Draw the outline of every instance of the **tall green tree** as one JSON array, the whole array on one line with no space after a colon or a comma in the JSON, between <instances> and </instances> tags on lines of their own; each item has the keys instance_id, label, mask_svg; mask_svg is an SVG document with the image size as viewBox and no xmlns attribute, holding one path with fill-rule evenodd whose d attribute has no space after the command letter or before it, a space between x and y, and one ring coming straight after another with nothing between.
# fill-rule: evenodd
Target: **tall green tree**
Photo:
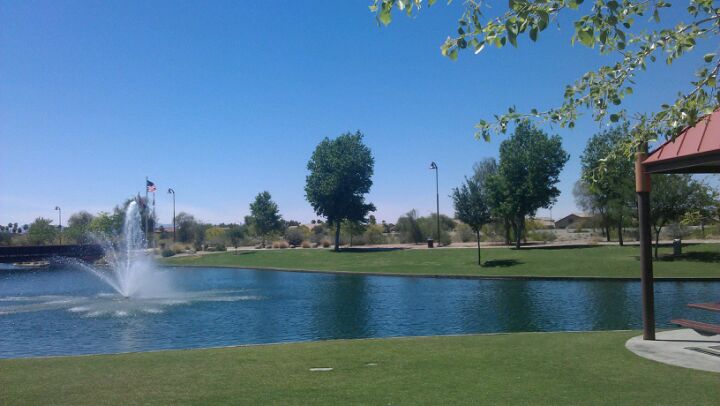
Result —
<instances>
[{"instance_id":1,"label":"tall green tree","mask_svg":"<svg viewBox=\"0 0 720 406\"><path fill-rule=\"evenodd\" d=\"M695 181L693 187L693 192L689 197L692 209L683 215L681 223L691 225L700 225L701 229L702 238L705 238L705 226L708 224L718 220L720 216L720 204L718 191L706 183Z\"/></svg>"},{"instance_id":2,"label":"tall green tree","mask_svg":"<svg viewBox=\"0 0 720 406\"><path fill-rule=\"evenodd\" d=\"M634 177L634 161L623 153L623 147L629 138L629 125L621 125L593 135L588 141L585 150L581 156L582 174L582 180L590 195L591 211L601 216L607 239L610 242L610 223L616 224L619 245L623 246L623 224L627 217L631 215L635 204Z\"/></svg>"},{"instance_id":3,"label":"tall green tree","mask_svg":"<svg viewBox=\"0 0 720 406\"><path fill-rule=\"evenodd\" d=\"M85 244L90 243L94 240L91 232L90 227L94 219L93 215L86 211L81 211L71 215L68 220L67 226L64 231L65 235L78 244Z\"/></svg>"},{"instance_id":4,"label":"tall green tree","mask_svg":"<svg viewBox=\"0 0 720 406\"><path fill-rule=\"evenodd\" d=\"M279 211L277 204L273 201L269 191L263 191L257 195L255 199L250 205L250 216L246 217L246 221L252 229L261 239L261 243L264 248L266 244L266 239L269 234L282 231L284 227L284 223Z\"/></svg>"},{"instance_id":5,"label":"tall green tree","mask_svg":"<svg viewBox=\"0 0 720 406\"><path fill-rule=\"evenodd\" d=\"M346 133L334 139L325 138L315 149L307 166L310 173L307 177L305 189L307 199L317 214L326 218L335 228L335 251L339 251L341 225L343 221L367 223L366 215L370 212L375 211L375 206L370 203L366 203L364 195L369 193L372 183L372 177L374 169L374 159L369 148L363 142L363 134L358 131L354 134Z\"/></svg>"},{"instance_id":6,"label":"tall green tree","mask_svg":"<svg viewBox=\"0 0 720 406\"><path fill-rule=\"evenodd\" d=\"M497 197L491 197L495 204L501 205L506 212L511 214L510 222L515 232L515 245L519 250L525 225L525 217L534 215L539 208L549 208L555 201L560 192L556 186L559 181L560 172L570 157L563 149L561 140L559 136L550 136L527 121L523 121L516 128L512 136L501 143L499 167L496 174L489 176L487 183L492 194L499 190L503 191L503 200L499 202Z\"/></svg>"},{"instance_id":7,"label":"tall green tree","mask_svg":"<svg viewBox=\"0 0 720 406\"><path fill-rule=\"evenodd\" d=\"M478 265L482 266L480 242L480 233L483 225L490 223L492 219L489 199L484 187L484 179L493 174L483 171L480 175L469 179L465 177L465 181L461 186L454 188L451 196L454 203L456 218L469 225L476 234L478 254Z\"/></svg>"},{"instance_id":8,"label":"tall green tree","mask_svg":"<svg viewBox=\"0 0 720 406\"><path fill-rule=\"evenodd\" d=\"M689 174L667 174L663 175L653 175L651 180L652 188L652 195L650 201L650 220L655 233L655 258L659 259L658 252L660 234L664 226L668 224L681 221L682 217L693 210L697 199L693 197L698 190L695 180Z\"/></svg>"},{"instance_id":9,"label":"tall green tree","mask_svg":"<svg viewBox=\"0 0 720 406\"><path fill-rule=\"evenodd\" d=\"M52 220L39 217L30 225L27 235L28 243L32 245L43 245L51 243L55 240L59 233L57 227L52 224Z\"/></svg>"},{"instance_id":10,"label":"tall green tree","mask_svg":"<svg viewBox=\"0 0 720 406\"><path fill-rule=\"evenodd\" d=\"M402 242L419 244L424 241L425 237L418 222L417 210L413 209L399 218L396 223L396 226L401 238Z\"/></svg>"},{"instance_id":11,"label":"tall green tree","mask_svg":"<svg viewBox=\"0 0 720 406\"><path fill-rule=\"evenodd\" d=\"M494 133L506 133L510 124L529 119L572 128L579 116L588 110L596 122L608 119L613 123L626 119L633 121L630 129L635 145L659 135L675 137L685 128L695 124L702 115L709 114L720 106L717 77L720 67L720 58L713 52L702 55L689 53L703 42L715 48L720 30L720 4L713 0L695 0L673 3L663 0L597 0L585 3L580 0L511 0L504 6L487 7L487 1L462 1L463 10L458 21L457 35L446 39L440 48L442 54L455 61L460 51L470 50L477 54L490 47L501 48L509 44L517 48L523 35L535 42L548 27L559 28L564 15L573 21L570 42L594 49L607 59L608 63L584 74L572 84L565 87L562 102L559 106L520 112L514 107L490 120L480 120L476 126L476 137L488 138ZM694 77L687 77L688 87L678 94L676 100L663 100L654 113L629 115L623 105L624 99L632 95L636 82L650 64L661 61L668 65L687 55L696 57L689 63L700 65ZM397 9L411 16L425 4L432 5L436 0L373 0L370 7L381 24L391 23L393 10Z\"/></svg>"}]
</instances>

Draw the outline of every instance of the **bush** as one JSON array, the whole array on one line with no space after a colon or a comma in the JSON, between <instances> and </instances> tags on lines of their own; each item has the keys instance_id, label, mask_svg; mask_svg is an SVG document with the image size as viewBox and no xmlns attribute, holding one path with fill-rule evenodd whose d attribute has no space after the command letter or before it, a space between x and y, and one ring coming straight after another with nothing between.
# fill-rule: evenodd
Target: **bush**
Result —
<instances>
[{"instance_id":1,"label":"bush","mask_svg":"<svg viewBox=\"0 0 720 406\"><path fill-rule=\"evenodd\" d=\"M294 247L298 246L302 243L306 236L304 230L300 227L291 227L286 231L285 238L290 246Z\"/></svg>"},{"instance_id":2,"label":"bush","mask_svg":"<svg viewBox=\"0 0 720 406\"><path fill-rule=\"evenodd\" d=\"M323 248L329 248L331 246L331 242L327 239L323 239L320 243L321 244Z\"/></svg>"},{"instance_id":3,"label":"bush","mask_svg":"<svg viewBox=\"0 0 720 406\"><path fill-rule=\"evenodd\" d=\"M372 244L377 245L386 243L386 239L383 233L384 229L381 225L368 225L365 231L364 235L364 239L367 244Z\"/></svg>"},{"instance_id":4,"label":"bush","mask_svg":"<svg viewBox=\"0 0 720 406\"><path fill-rule=\"evenodd\" d=\"M289 247L289 244L285 241L274 241L272 244L272 248L285 249Z\"/></svg>"},{"instance_id":5,"label":"bush","mask_svg":"<svg viewBox=\"0 0 720 406\"><path fill-rule=\"evenodd\" d=\"M460 242L467 242L474 241L476 237L475 233L470 226L464 223L461 223L456 226L454 235L455 241Z\"/></svg>"},{"instance_id":6,"label":"bush","mask_svg":"<svg viewBox=\"0 0 720 406\"><path fill-rule=\"evenodd\" d=\"M311 248L311 243L309 241L305 240L303 242L302 240L301 247L304 248Z\"/></svg>"},{"instance_id":7,"label":"bush","mask_svg":"<svg viewBox=\"0 0 720 406\"><path fill-rule=\"evenodd\" d=\"M173 250L169 249L163 249L162 252L162 257L171 257L175 255L175 253Z\"/></svg>"},{"instance_id":8,"label":"bush","mask_svg":"<svg viewBox=\"0 0 720 406\"><path fill-rule=\"evenodd\" d=\"M443 230L441 230L440 238L439 243L443 246L450 246L452 243L451 235L447 232Z\"/></svg>"}]
</instances>

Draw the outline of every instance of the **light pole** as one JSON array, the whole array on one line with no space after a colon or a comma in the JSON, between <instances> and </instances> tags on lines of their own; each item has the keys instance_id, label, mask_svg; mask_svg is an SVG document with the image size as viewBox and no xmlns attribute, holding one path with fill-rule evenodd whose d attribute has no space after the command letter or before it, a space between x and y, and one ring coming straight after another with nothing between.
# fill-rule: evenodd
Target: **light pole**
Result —
<instances>
[{"instance_id":1,"label":"light pole","mask_svg":"<svg viewBox=\"0 0 720 406\"><path fill-rule=\"evenodd\" d=\"M59 244L62 245L62 212L60 207L56 205L55 210L59 212L58 217L59 215Z\"/></svg>"},{"instance_id":2,"label":"light pole","mask_svg":"<svg viewBox=\"0 0 720 406\"><path fill-rule=\"evenodd\" d=\"M439 190L438 171L438 167L435 161L431 162L430 169L432 170L434 169L436 173L436 198L437 220L437 231L436 240L439 245L440 235L440 224L439 201Z\"/></svg>"},{"instance_id":3,"label":"light pole","mask_svg":"<svg viewBox=\"0 0 720 406\"><path fill-rule=\"evenodd\" d=\"M175 210L175 193L174 189L170 188L168 190L168 194L172 194L173 202L173 242L176 242L176 229Z\"/></svg>"}]
</instances>

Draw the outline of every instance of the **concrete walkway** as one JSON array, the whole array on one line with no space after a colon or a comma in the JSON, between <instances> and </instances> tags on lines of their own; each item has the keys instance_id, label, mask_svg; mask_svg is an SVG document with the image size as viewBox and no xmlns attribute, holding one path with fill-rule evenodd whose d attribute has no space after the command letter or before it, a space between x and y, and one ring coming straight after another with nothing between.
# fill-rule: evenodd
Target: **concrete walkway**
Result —
<instances>
[{"instance_id":1,"label":"concrete walkway","mask_svg":"<svg viewBox=\"0 0 720 406\"><path fill-rule=\"evenodd\" d=\"M641 336L634 337L626 342L626 346L629 350L642 357L667 364L688 368L720 373L720 355L713 355L699 352L687 348L699 348L720 354L720 335L703 336L690 329L681 329L656 333L656 341L644 341Z\"/></svg>"}]
</instances>

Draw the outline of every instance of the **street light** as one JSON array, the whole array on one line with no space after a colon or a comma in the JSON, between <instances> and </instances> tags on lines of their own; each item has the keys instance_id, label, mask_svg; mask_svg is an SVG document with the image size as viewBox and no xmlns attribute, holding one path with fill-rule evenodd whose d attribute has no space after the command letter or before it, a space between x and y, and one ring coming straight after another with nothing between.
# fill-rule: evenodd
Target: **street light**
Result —
<instances>
[{"instance_id":1,"label":"street light","mask_svg":"<svg viewBox=\"0 0 720 406\"><path fill-rule=\"evenodd\" d=\"M59 212L58 217L59 215L59 244L62 245L62 212L60 207L56 205L55 210Z\"/></svg>"},{"instance_id":2,"label":"street light","mask_svg":"<svg viewBox=\"0 0 720 406\"><path fill-rule=\"evenodd\" d=\"M439 201L439 190L438 171L438 167L435 161L432 161L429 169L434 170L435 170L436 174L436 198L437 220L437 231L436 240L439 244L440 240L440 224Z\"/></svg>"},{"instance_id":3,"label":"street light","mask_svg":"<svg viewBox=\"0 0 720 406\"><path fill-rule=\"evenodd\" d=\"M173 202L173 241L175 244L176 240L176 229L175 210L175 193L174 189L170 188L168 190L168 194L172 194Z\"/></svg>"}]
</instances>

